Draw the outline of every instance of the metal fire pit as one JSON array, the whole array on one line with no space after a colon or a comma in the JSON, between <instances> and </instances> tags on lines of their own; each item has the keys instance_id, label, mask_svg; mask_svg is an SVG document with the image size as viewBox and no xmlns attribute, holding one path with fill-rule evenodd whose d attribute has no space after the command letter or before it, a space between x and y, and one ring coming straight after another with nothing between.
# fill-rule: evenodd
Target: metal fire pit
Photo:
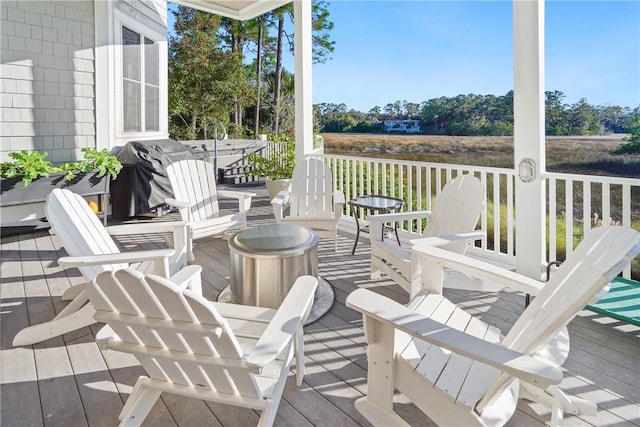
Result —
<instances>
[{"instance_id":1,"label":"metal fire pit","mask_svg":"<svg viewBox=\"0 0 640 427\"><path fill-rule=\"evenodd\" d=\"M231 299L240 304L272 308L278 308L297 278L302 275L317 276L317 247L319 239L316 233L301 226L286 224L268 224L245 229L235 234L229 241L231 267L230 284Z\"/></svg>"}]
</instances>

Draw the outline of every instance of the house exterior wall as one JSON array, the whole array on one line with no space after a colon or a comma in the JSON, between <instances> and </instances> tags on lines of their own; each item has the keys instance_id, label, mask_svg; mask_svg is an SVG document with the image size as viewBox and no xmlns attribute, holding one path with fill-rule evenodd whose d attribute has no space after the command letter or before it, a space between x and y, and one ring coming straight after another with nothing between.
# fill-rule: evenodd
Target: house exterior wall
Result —
<instances>
[{"instance_id":1,"label":"house exterior wall","mask_svg":"<svg viewBox=\"0 0 640 427\"><path fill-rule=\"evenodd\" d=\"M123 0L116 3L116 8L131 18L158 33L166 33L167 25L167 15L166 0L147 0L143 1L139 0Z\"/></svg>"},{"instance_id":2,"label":"house exterior wall","mask_svg":"<svg viewBox=\"0 0 640 427\"><path fill-rule=\"evenodd\" d=\"M49 161L62 162L82 157L80 149L86 147L95 147L94 80L94 14L93 1L44 1L1 1L0 6L1 30L0 71L0 161L8 160L8 152L20 150L35 150L47 152Z\"/></svg>"},{"instance_id":3,"label":"house exterior wall","mask_svg":"<svg viewBox=\"0 0 640 427\"><path fill-rule=\"evenodd\" d=\"M7 161L9 151L34 150L48 153L48 160L59 163L82 158L81 148L111 148L133 139L153 139L167 136L167 95L166 36L167 6L165 0L69 0L10 1L1 0L0 8L0 161ZM119 127L122 104L122 84L120 80L122 63L116 36L121 29L122 20L127 19L127 25L135 30L153 33L161 45L160 80L161 84L160 131L151 133L124 134Z\"/></svg>"}]
</instances>

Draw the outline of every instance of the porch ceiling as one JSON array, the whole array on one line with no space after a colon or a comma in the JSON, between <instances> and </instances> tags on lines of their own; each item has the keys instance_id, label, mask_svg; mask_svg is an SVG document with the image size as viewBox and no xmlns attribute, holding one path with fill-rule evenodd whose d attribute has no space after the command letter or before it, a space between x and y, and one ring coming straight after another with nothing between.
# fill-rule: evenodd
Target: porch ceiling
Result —
<instances>
[{"instance_id":1,"label":"porch ceiling","mask_svg":"<svg viewBox=\"0 0 640 427\"><path fill-rule=\"evenodd\" d=\"M246 20L254 18L272 10L276 9L291 2L293 0L172 0L174 3L194 8L226 17L238 20Z\"/></svg>"}]
</instances>

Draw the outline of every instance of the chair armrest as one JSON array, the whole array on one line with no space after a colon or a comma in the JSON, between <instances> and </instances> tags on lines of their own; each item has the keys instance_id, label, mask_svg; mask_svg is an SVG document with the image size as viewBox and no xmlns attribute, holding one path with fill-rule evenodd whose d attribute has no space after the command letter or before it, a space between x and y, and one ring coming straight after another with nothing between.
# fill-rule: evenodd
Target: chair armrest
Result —
<instances>
[{"instance_id":1,"label":"chair armrest","mask_svg":"<svg viewBox=\"0 0 640 427\"><path fill-rule=\"evenodd\" d=\"M307 316L311 308L318 283L317 278L312 276L300 276L295 282L264 332L245 361L250 367L261 368L270 363L278 357L289 343L294 335L302 326L303 319Z\"/></svg>"},{"instance_id":2,"label":"chair armrest","mask_svg":"<svg viewBox=\"0 0 640 427\"><path fill-rule=\"evenodd\" d=\"M185 201L181 201L173 198L165 198L164 200L167 205L181 209L188 208L195 204L190 202Z\"/></svg>"},{"instance_id":3,"label":"chair armrest","mask_svg":"<svg viewBox=\"0 0 640 427\"><path fill-rule=\"evenodd\" d=\"M155 273L165 278L169 276L169 270L168 261L175 253L174 249L166 248L168 249L160 249L140 251L132 251L121 253L106 254L82 256L69 256L58 258L58 264L65 267L85 267L101 265L118 264L128 264L134 262L155 261Z\"/></svg>"},{"instance_id":4,"label":"chair armrest","mask_svg":"<svg viewBox=\"0 0 640 427\"><path fill-rule=\"evenodd\" d=\"M434 247L440 247L445 248L449 245L462 242L470 242L484 238L487 234L481 230L475 230L475 231L451 234L409 240L412 247L417 245L419 246L426 245Z\"/></svg>"},{"instance_id":5,"label":"chair armrest","mask_svg":"<svg viewBox=\"0 0 640 427\"><path fill-rule=\"evenodd\" d=\"M365 289L358 289L350 294L345 302L347 306L361 313L368 318L387 324L416 338L427 342L496 368L508 374L545 389L550 385L559 384L564 376L561 369L527 355L506 348L499 344L489 342L477 337L472 336L417 313L390 299Z\"/></svg>"},{"instance_id":6,"label":"chair armrest","mask_svg":"<svg viewBox=\"0 0 640 427\"><path fill-rule=\"evenodd\" d=\"M168 221L166 222L156 222L142 223L128 224L109 226L105 228L109 234L114 236L121 235L155 233L172 232L181 227L187 227L186 223L179 221Z\"/></svg>"},{"instance_id":7,"label":"chair armrest","mask_svg":"<svg viewBox=\"0 0 640 427\"><path fill-rule=\"evenodd\" d=\"M537 295L545 284L523 275L504 269L483 261L437 247L442 244L443 237L435 237L433 238L417 239L412 249L414 253L428 258L436 262L443 267L447 267L465 274L499 284L509 288L533 295Z\"/></svg>"},{"instance_id":8,"label":"chair armrest","mask_svg":"<svg viewBox=\"0 0 640 427\"><path fill-rule=\"evenodd\" d=\"M382 214L376 214L368 216L367 219L368 222L379 222L383 223L390 222L403 221L407 220L428 218L432 211L409 211L407 212L402 212Z\"/></svg>"},{"instance_id":9,"label":"chair armrest","mask_svg":"<svg viewBox=\"0 0 640 427\"><path fill-rule=\"evenodd\" d=\"M271 201L271 203L276 221L280 223L283 218L284 212L284 206L288 204L290 199L290 189L286 189L279 192Z\"/></svg>"},{"instance_id":10,"label":"chair armrest","mask_svg":"<svg viewBox=\"0 0 640 427\"><path fill-rule=\"evenodd\" d=\"M201 275L202 267L198 265L190 265L183 268L169 278L175 284L182 290L187 288L201 296L202 294Z\"/></svg>"},{"instance_id":11,"label":"chair armrest","mask_svg":"<svg viewBox=\"0 0 640 427\"><path fill-rule=\"evenodd\" d=\"M431 214L431 211L410 211L408 212L401 212L369 215L367 218L370 228L370 235L371 241L382 241L383 227L384 223L426 218Z\"/></svg>"},{"instance_id":12,"label":"chair armrest","mask_svg":"<svg viewBox=\"0 0 640 427\"><path fill-rule=\"evenodd\" d=\"M333 197L334 205L340 204L343 205L345 204L345 197L343 192L339 190L335 190L333 193Z\"/></svg>"},{"instance_id":13,"label":"chair armrest","mask_svg":"<svg viewBox=\"0 0 640 427\"><path fill-rule=\"evenodd\" d=\"M250 209L253 196L254 198L257 194L255 193L234 191L228 190L218 190L218 196L238 199L239 203L239 211L244 212Z\"/></svg>"}]
</instances>

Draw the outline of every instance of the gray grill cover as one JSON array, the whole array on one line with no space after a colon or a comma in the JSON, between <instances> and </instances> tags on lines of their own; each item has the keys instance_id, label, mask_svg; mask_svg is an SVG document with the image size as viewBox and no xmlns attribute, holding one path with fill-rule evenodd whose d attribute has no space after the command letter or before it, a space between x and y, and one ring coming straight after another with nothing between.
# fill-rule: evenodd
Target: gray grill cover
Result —
<instances>
[{"instance_id":1,"label":"gray grill cover","mask_svg":"<svg viewBox=\"0 0 640 427\"><path fill-rule=\"evenodd\" d=\"M207 159L207 153L190 148L172 139L160 139L162 140L132 141L121 147L115 155L124 166L117 179L111 182L112 215L117 218L140 215L151 211L164 203L164 198L173 197L173 193L166 172L166 166L174 162L186 159Z\"/></svg>"}]
</instances>

